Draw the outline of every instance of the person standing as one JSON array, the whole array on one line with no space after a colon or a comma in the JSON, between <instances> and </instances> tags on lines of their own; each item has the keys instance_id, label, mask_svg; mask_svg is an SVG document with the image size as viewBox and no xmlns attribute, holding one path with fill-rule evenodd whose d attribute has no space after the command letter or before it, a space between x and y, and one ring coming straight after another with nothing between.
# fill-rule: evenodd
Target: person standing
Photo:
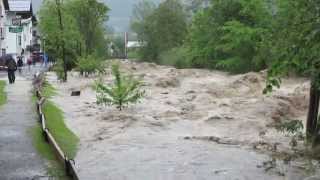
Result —
<instances>
[{"instance_id":1,"label":"person standing","mask_svg":"<svg viewBox=\"0 0 320 180\"><path fill-rule=\"evenodd\" d=\"M20 75L22 72L23 62L22 58L24 57L20 56L18 58L17 64L19 72Z\"/></svg>"},{"instance_id":2,"label":"person standing","mask_svg":"<svg viewBox=\"0 0 320 180\"><path fill-rule=\"evenodd\" d=\"M31 67L30 69L32 62L32 56L30 56L27 60L28 69L29 73L30 71Z\"/></svg>"},{"instance_id":3,"label":"person standing","mask_svg":"<svg viewBox=\"0 0 320 180\"><path fill-rule=\"evenodd\" d=\"M13 55L7 55L6 60L6 65L8 73L8 75L9 83L11 84L15 82L15 72L17 69L17 64L13 57L11 56Z\"/></svg>"},{"instance_id":4,"label":"person standing","mask_svg":"<svg viewBox=\"0 0 320 180\"><path fill-rule=\"evenodd\" d=\"M43 55L43 61L46 68L48 64L48 56L45 52Z\"/></svg>"}]
</instances>

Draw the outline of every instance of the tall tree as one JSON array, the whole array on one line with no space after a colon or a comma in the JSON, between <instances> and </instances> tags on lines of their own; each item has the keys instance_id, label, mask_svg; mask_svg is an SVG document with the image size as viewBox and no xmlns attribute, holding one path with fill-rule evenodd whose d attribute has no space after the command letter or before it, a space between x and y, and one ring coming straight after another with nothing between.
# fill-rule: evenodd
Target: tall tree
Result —
<instances>
[{"instance_id":1,"label":"tall tree","mask_svg":"<svg viewBox=\"0 0 320 180\"><path fill-rule=\"evenodd\" d=\"M153 2L146 0L141 0L141 1L134 5L133 10L132 16L130 20L131 29L135 32L136 32L140 39L143 39L144 32L144 28L146 21L147 17L148 17L153 13L156 8L156 6Z\"/></svg>"},{"instance_id":2,"label":"tall tree","mask_svg":"<svg viewBox=\"0 0 320 180\"><path fill-rule=\"evenodd\" d=\"M189 32L188 44L192 52L193 65L200 67L216 67L235 72L246 72L252 70L258 70L265 67L264 64L256 64L262 38L265 33L268 29L270 14L266 8L264 1L258 0L212 0L210 7L198 12L195 16Z\"/></svg>"},{"instance_id":3,"label":"tall tree","mask_svg":"<svg viewBox=\"0 0 320 180\"><path fill-rule=\"evenodd\" d=\"M105 33L105 22L107 19L107 13L110 9L105 5L95 0L70 0L62 2L61 0L45 0L39 11L39 17L40 21L39 28L43 37L45 38L46 44L46 51L59 62L56 69L59 71L63 71L63 73L59 72L59 74L62 74L62 78L65 82L67 79L67 71L73 68L77 64L76 61L80 55L86 56L88 54L94 54L100 57L105 57L107 54L107 41ZM82 49L85 49L84 54Z\"/></svg>"},{"instance_id":4,"label":"tall tree","mask_svg":"<svg viewBox=\"0 0 320 180\"><path fill-rule=\"evenodd\" d=\"M67 66L65 54L65 42L64 38L59 38L59 48L60 48L62 52L61 57L62 55L63 67L63 81L66 82L67 80ZM57 13L59 21L59 28L60 30L59 33L61 37L64 32L64 28L62 20L61 5L61 4L60 0L56 0L55 2L56 2Z\"/></svg>"},{"instance_id":5,"label":"tall tree","mask_svg":"<svg viewBox=\"0 0 320 180\"><path fill-rule=\"evenodd\" d=\"M78 26L78 28L82 35L85 43L84 47L86 54L96 53L97 45L105 44L102 48L106 50L106 39L104 36L106 32L105 27L105 23L108 18L107 14L109 9L105 4L96 0L72 0L67 3L68 8L72 14L75 18Z\"/></svg>"},{"instance_id":6,"label":"tall tree","mask_svg":"<svg viewBox=\"0 0 320 180\"><path fill-rule=\"evenodd\" d=\"M150 13L151 12L146 10L152 10L152 5L144 3L146 8L141 10L136 8L134 12L139 12L138 14L142 16L137 16L141 23L132 23L132 28L138 35L139 40L143 43L143 47L141 52L142 56L145 60L156 60L159 58L159 54L168 50L172 48L177 47L183 44L187 30L187 17L183 4L178 0L166 0Z\"/></svg>"},{"instance_id":7,"label":"tall tree","mask_svg":"<svg viewBox=\"0 0 320 180\"><path fill-rule=\"evenodd\" d=\"M308 141L316 144L320 144L319 125L319 117L318 117L320 93L320 45L319 40L320 42L320 2L317 0L297 0L293 1L289 0L279 0L278 3L277 13L275 17L277 21L274 27L272 38L272 42L273 52L276 58L273 66L269 69L267 86L264 92L271 91L273 86L278 86L279 88L281 82L280 77L290 71L292 71L307 75L310 79L310 89L309 108L306 126L306 133Z\"/></svg>"},{"instance_id":8,"label":"tall tree","mask_svg":"<svg viewBox=\"0 0 320 180\"><path fill-rule=\"evenodd\" d=\"M74 18L65 7L59 0L45 0L39 12L39 29L42 35L46 42L46 52L50 54L54 58L58 60L62 65L62 69L65 70L70 69L72 67L73 61L76 57L76 53L75 48L78 41L82 41L82 36L78 30L75 19ZM65 71L62 79L65 80L67 79Z\"/></svg>"}]
</instances>

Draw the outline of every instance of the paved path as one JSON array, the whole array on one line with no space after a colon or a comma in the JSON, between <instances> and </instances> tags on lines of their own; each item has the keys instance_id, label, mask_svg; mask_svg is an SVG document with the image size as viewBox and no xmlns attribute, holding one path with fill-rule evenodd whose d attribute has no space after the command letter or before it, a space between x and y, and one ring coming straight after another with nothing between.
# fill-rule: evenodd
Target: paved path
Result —
<instances>
[{"instance_id":1,"label":"paved path","mask_svg":"<svg viewBox=\"0 0 320 180\"><path fill-rule=\"evenodd\" d=\"M46 171L46 163L37 153L32 144L32 139L29 133L29 129L35 126L37 122L36 114L31 99L31 81L21 77L17 77L15 84L7 84L6 91L7 89L8 100L6 104L0 108L0 180L32 180L45 179ZM2 79L7 80L6 78L1 75Z\"/></svg>"}]
</instances>

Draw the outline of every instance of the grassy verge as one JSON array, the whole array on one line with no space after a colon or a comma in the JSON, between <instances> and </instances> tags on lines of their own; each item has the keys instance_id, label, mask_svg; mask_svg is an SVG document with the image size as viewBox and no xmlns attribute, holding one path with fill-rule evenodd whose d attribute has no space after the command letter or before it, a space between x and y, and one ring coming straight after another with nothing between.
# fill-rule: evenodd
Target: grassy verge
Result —
<instances>
[{"instance_id":1,"label":"grassy verge","mask_svg":"<svg viewBox=\"0 0 320 180\"><path fill-rule=\"evenodd\" d=\"M45 101L45 102L43 106L43 112L46 118L46 125L47 127L50 131L63 151L69 158L73 158L75 157L79 140L77 136L71 131L67 128L64 122L64 118L63 113L54 103L49 100Z\"/></svg>"},{"instance_id":2,"label":"grassy verge","mask_svg":"<svg viewBox=\"0 0 320 180\"><path fill-rule=\"evenodd\" d=\"M53 97L53 96L57 95L56 89L49 83L46 81L45 80L44 85L42 91L42 96L43 96L48 99Z\"/></svg>"},{"instance_id":3,"label":"grassy verge","mask_svg":"<svg viewBox=\"0 0 320 180\"><path fill-rule=\"evenodd\" d=\"M55 153L51 146L49 146L48 142L47 144L42 134L42 130L40 126L38 125L37 125L29 130L32 136L33 140L33 144L41 156L49 161L49 167L47 168L47 172L49 176L53 177L60 180L69 180L68 176L66 174L63 165L62 167L59 161L58 163L57 157L56 159Z\"/></svg>"},{"instance_id":4,"label":"grassy verge","mask_svg":"<svg viewBox=\"0 0 320 180\"><path fill-rule=\"evenodd\" d=\"M46 125L63 151L70 159L75 157L79 140L77 136L70 130L67 127L64 122L64 118L63 111L56 106L50 99L52 97L57 94L56 90L53 86L46 82L42 91L42 95L47 98L43 106L43 112L46 118ZM51 146L50 146L45 142L40 125L38 125L30 130L32 135L34 147L38 150L39 154L45 158L50 161L48 171L48 175L55 177L60 179L58 180L66 180L68 179L63 168L56 158L55 153ZM34 95L32 99L35 104L37 99Z\"/></svg>"},{"instance_id":5,"label":"grassy verge","mask_svg":"<svg viewBox=\"0 0 320 180\"><path fill-rule=\"evenodd\" d=\"M5 89L6 83L5 81L0 81L0 106L6 103L7 97L7 96L4 90Z\"/></svg>"},{"instance_id":6,"label":"grassy verge","mask_svg":"<svg viewBox=\"0 0 320 180\"><path fill-rule=\"evenodd\" d=\"M78 137L66 126L64 118L64 114L62 110L53 103L50 99L52 97L57 94L55 89L52 85L47 82L44 85L42 92L43 96L46 97L46 101L43 105L43 109L42 109L46 119L46 125L66 155L70 158L74 158L76 154L77 150L77 146L79 141Z\"/></svg>"}]
</instances>

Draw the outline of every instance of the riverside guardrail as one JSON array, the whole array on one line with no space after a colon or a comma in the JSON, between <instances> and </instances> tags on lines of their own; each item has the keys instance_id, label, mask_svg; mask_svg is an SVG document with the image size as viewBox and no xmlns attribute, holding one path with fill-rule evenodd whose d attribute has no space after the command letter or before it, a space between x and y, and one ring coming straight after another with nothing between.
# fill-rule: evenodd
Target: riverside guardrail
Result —
<instances>
[{"instance_id":1,"label":"riverside guardrail","mask_svg":"<svg viewBox=\"0 0 320 180\"><path fill-rule=\"evenodd\" d=\"M33 85L37 98L36 108L39 117L39 121L41 125L42 133L46 142L50 144L53 148L59 160L60 161L61 161L64 166L67 175L74 180L79 180L76 169L74 160L73 159L69 159L66 155L62 150L55 139L50 131L51 130L46 127L46 119L44 114L42 110L42 107L46 99L42 96L41 91L44 81L44 80L45 75L43 71L42 73L37 73L34 77Z\"/></svg>"}]
</instances>

